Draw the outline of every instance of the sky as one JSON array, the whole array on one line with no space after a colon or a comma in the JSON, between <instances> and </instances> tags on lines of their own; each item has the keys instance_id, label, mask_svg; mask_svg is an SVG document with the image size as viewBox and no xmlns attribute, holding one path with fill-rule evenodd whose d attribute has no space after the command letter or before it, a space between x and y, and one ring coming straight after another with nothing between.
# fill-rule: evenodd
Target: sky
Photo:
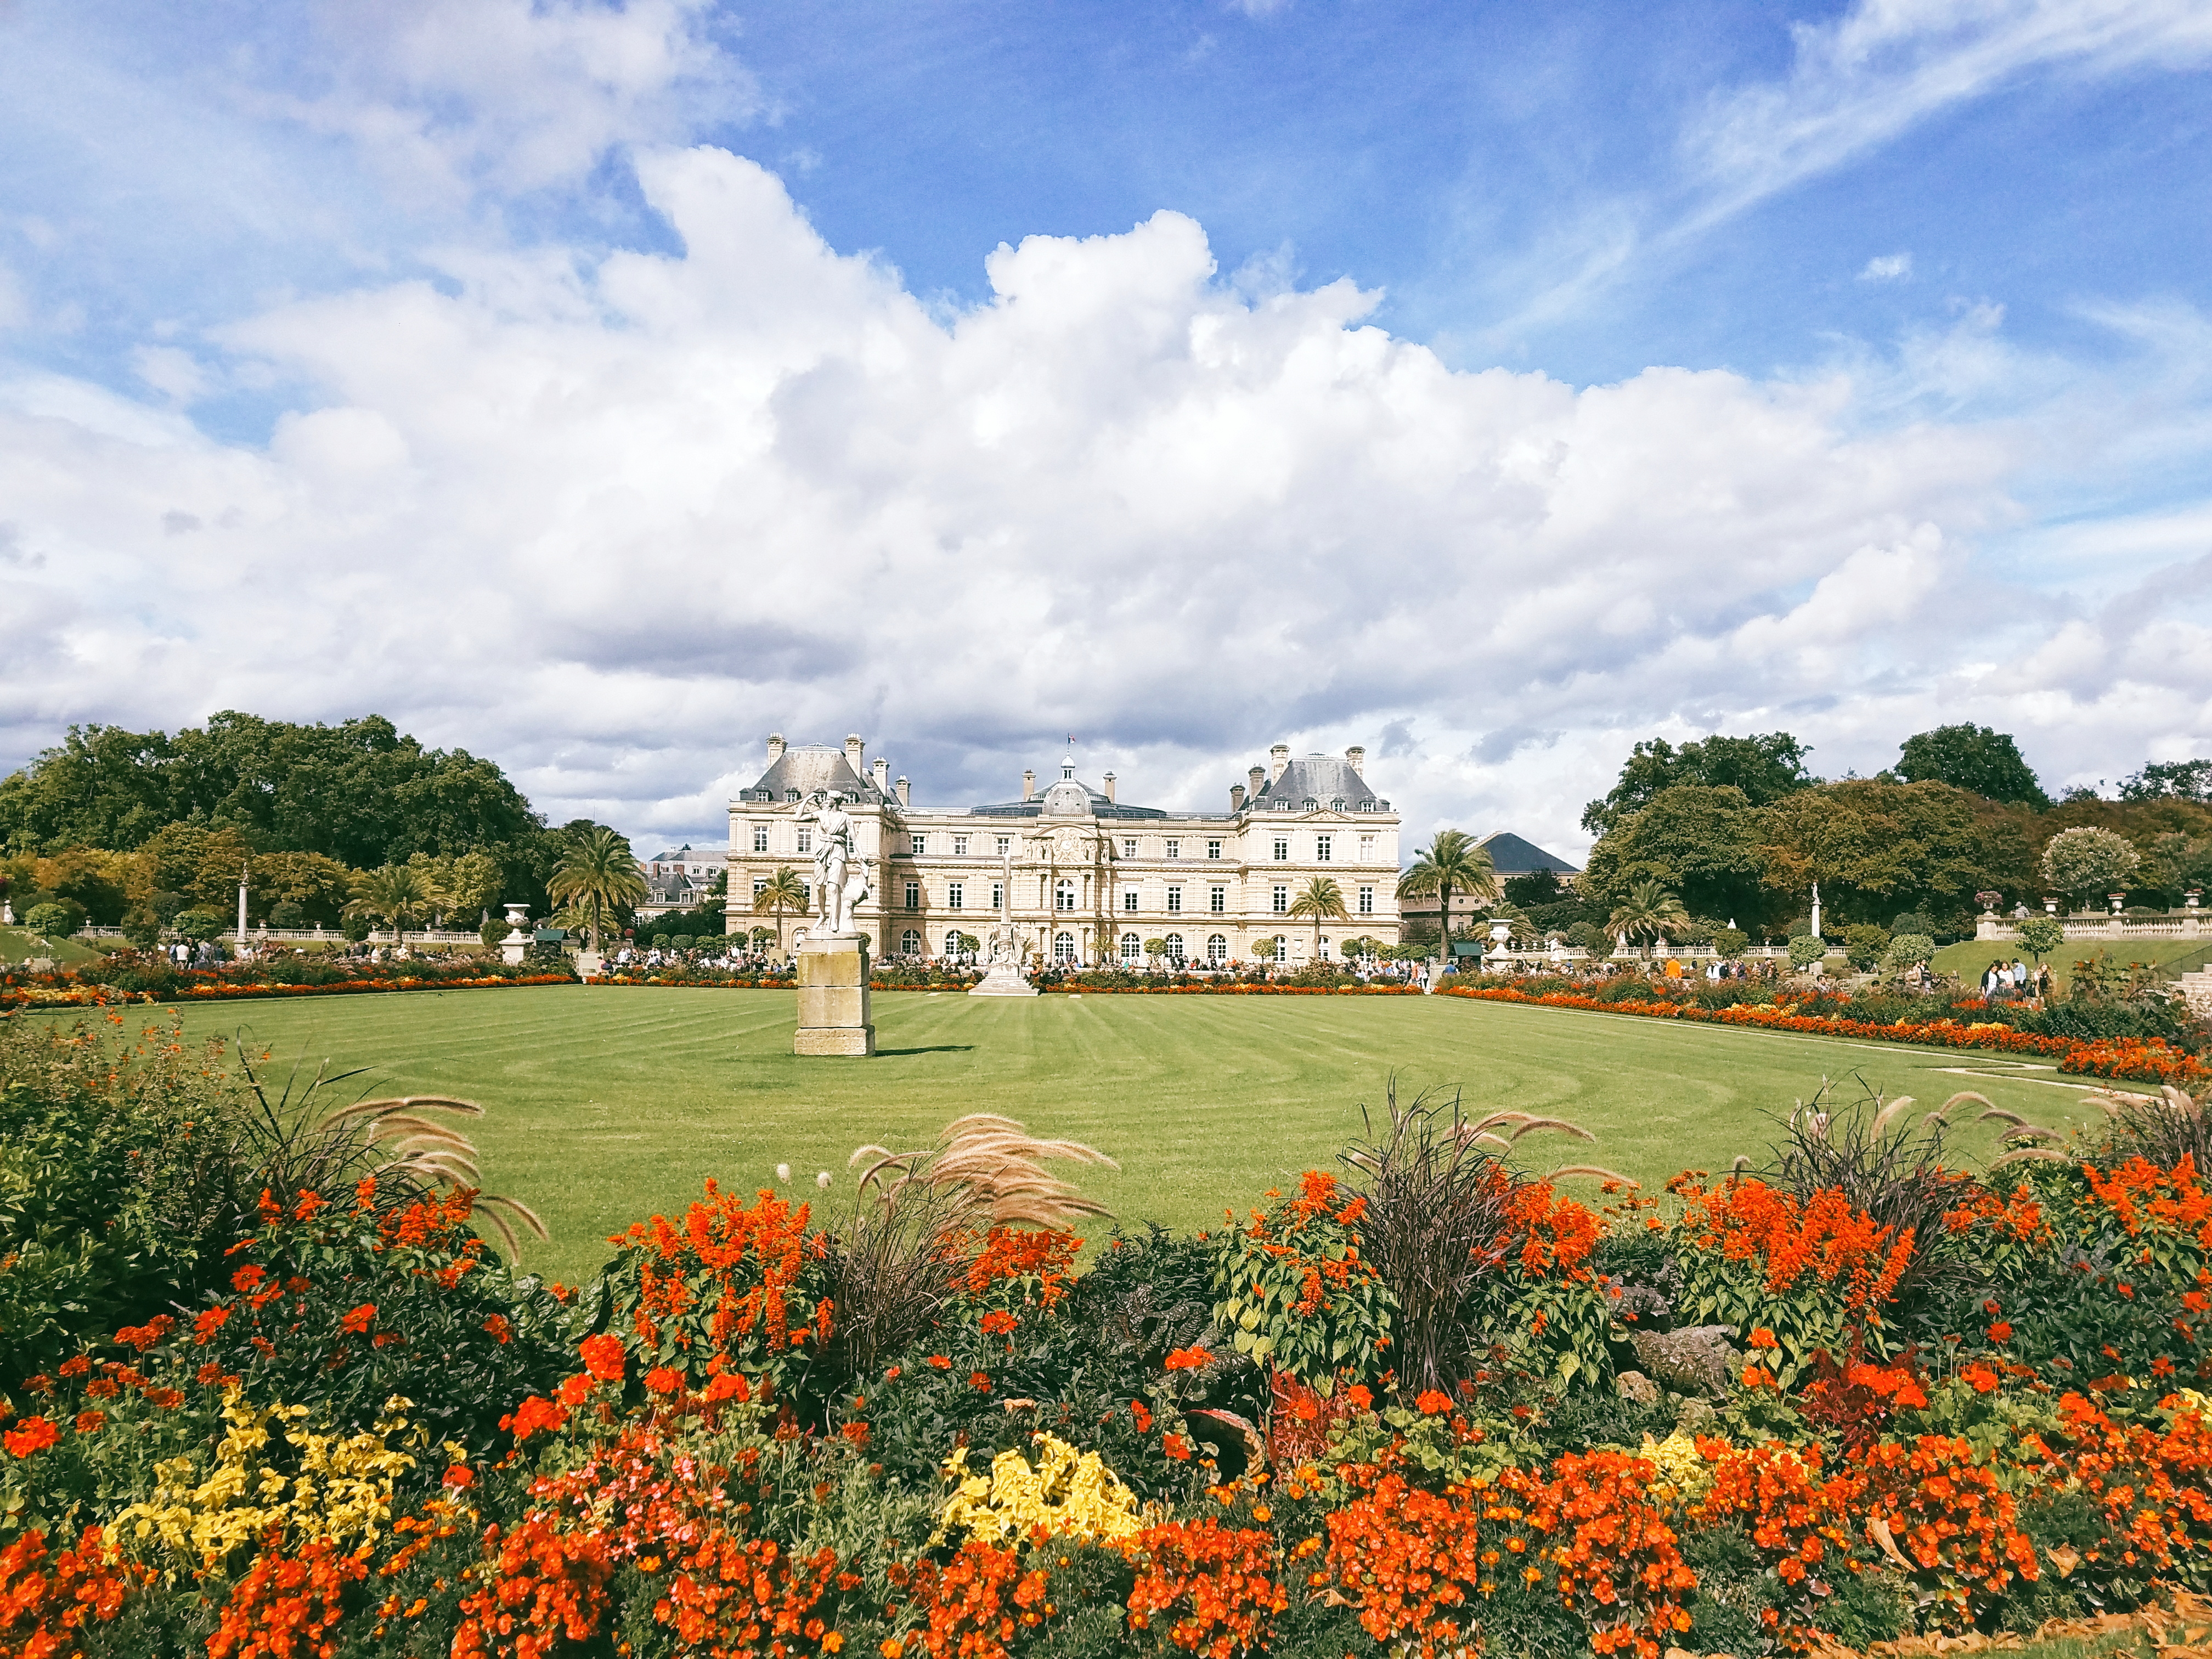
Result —
<instances>
[{"instance_id":1,"label":"sky","mask_svg":"<svg viewBox=\"0 0 2212 1659\"><path fill-rule=\"evenodd\" d=\"M696 0L319 0L0 4L0 771L91 722L174 730L226 708L305 721L383 713L427 742L495 759L554 822L589 814L650 843L718 842L770 733L832 744L857 732L932 805L1006 799L1073 744L1081 776L1117 773L1122 800L1212 811L1274 742L1328 753L1357 744L1416 846L1437 827L1512 830L1571 857L1589 845L1577 821L1640 739L1790 730L1827 777L1881 770L1911 732L1965 720L2011 732L2052 792L2212 752L2212 0L1863 0L1847 5L1407 3L1393 0L803 0L767 8Z\"/></svg>"}]
</instances>

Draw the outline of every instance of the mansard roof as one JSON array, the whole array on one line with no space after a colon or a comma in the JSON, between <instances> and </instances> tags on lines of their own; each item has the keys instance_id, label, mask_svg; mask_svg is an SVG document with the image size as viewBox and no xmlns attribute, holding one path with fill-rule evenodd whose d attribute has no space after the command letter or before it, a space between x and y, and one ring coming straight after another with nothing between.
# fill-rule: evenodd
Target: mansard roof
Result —
<instances>
[{"instance_id":1,"label":"mansard roof","mask_svg":"<svg viewBox=\"0 0 2212 1659\"><path fill-rule=\"evenodd\" d=\"M1579 874L1578 868L1510 832L1497 832L1483 839L1480 845L1490 854L1494 869L1500 878L1526 875L1547 870L1563 875Z\"/></svg>"},{"instance_id":2,"label":"mansard roof","mask_svg":"<svg viewBox=\"0 0 2212 1659\"><path fill-rule=\"evenodd\" d=\"M805 800L817 791L842 791L848 799L865 804L884 804L887 798L853 769L842 747L809 744L787 746L750 788L740 793L740 800L772 801Z\"/></svg>"},{"instance_id":3,"label":"mansard roof","mask_svg":"<svg viewBox=\"0 0 2212 1659\"><path fill-rule=\"evenodd\" d=\"M1087 800L1090 814L1101 820L1125 821L1164 819L1176 815L1164 810L1118 803L1108 798L1102 791L1079 781L1061 781L1052 784L1028 800L975 805L965 810L972 816L999 817L1037 817L1044 815L1046 799L1054 790L1079 789ZM1053 816L1079 816L1073 813L1056 813Z\"/></svg>"},{"instance_id":4,"label":"mansard roof","mask_svg":"<svg viewBox=\"0 0 2212 1659\"><path fill-rule=\"evenodd\" d=\"M1253 809L1273 811L1313 809L1357 810L1364 801L1368 811L1388 810L1388 802L1378 801L1375 792L1344 757L1316 753L1304 758L1287 761L1281 774L1258 791L1250 804Z\"/></svg>"}]
</instances>

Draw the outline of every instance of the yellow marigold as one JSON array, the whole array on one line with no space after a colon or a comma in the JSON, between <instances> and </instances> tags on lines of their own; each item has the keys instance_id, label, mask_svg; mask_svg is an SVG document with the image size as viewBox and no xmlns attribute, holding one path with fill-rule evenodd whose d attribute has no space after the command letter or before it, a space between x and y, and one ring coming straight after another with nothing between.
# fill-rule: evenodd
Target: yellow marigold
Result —
<instances>
[{"instance_id":1,"label":"yellow marigold","mask_svg":"<svg viewBox=\"0 0 2212 1659\"><path fill-rule=\"evenodd\" d=\"M1645 1435L1638 1455L1655 1465L1661 1484L1672 1489L1683 1501L1692 1501L1711 1485L1711 1473L1692 1434L1678 1426L1663 1442Z\"/></svg>"},{"instance_id":2,"label":"yellow marigold","mask_svg":"<svg viewBox=\"0 0 2212 1659\"><path fill-rule=\"evenodd\" d=\"M997 1455L987 1475L969 1470L966 1448L956 1449L942 1468L957 1484L939 1517L939 1540L955 1532L997 1540L1026 1535L1037 1526L1050 1533L1110 1541L1133 1535L1143 1527L1136 1496L1092 1453L1082 1453L1053 1436L1041 1432L1031 1437L1039 1451L1034 1469L1018 1449Z\"/></svg>"}]
</instances>

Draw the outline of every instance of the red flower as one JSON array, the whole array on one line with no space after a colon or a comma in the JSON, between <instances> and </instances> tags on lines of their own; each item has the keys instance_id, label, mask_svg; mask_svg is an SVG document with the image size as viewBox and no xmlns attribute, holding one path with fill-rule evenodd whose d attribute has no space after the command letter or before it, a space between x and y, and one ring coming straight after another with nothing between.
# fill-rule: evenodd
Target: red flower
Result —
<instances>
[{"instance_id":1,"label":"red flower","mask_svg":"<svg viewBox=\"0 0 2212 1659\"><path fill-rule=\"evenodd\" d=\"M1453 1409L1453 1402L1449 1395L1435 1389L1424 1391L1418 1398L1416 1403L1419 1411L1425 1414L1447 1414Z\"/></svg>"},{"instance_id":2,"label":"red flower","mask_svg":"<svg viewBox=\"0 0 2212 1659\"><path fill-rule=\"evenodd\" d=\"M1171 1459L1178 1461L1188 1461L1192 1455L1192 1443L1182 1436L1170 1433L1164 1437L1162 1449L1164 1454Z\"/></svg>"},{"instance_id":3,"label":"red flower","mask_svg":"<svg viewBox=\"0 0 2212 1659\"><path fill-rule=\"evenodd\" d=\"M105 1426L106 1419L105 1413L96 1410L89 1410L80 1413L76 1418L75 1425L77 1434L87 1435L97 1432Z\"/></svg>"},{"instance_id":4,"label":"red flower","mask_svg":"<svg viewBox=\"0 0 2212 1659\"><path fill-rule=\"evenodd\" d=\"M508 1321L501 1315L495 1313L488 1316L481 1328L494 1336L498 1342L505 1346L512 1338L512 1328Z\"/></svg>"},{"instance_id":5,"label":"red flower","mask_svg":"<svg viewBox=\"0 0 2212 1659\"><path fill-rule=\"evenodd\" d=\"M1012 1313L1003 1310L994 1310L985 1314L981 1320L981 1328L987 1334L1000 1335L1012 1334L1018 1327L1018 1320Z\"/></svg>"},{"instance_id":6,"label":"red flower","mask_svg":"<svg viewBox=\"0 0 2212 1659\"><path fill-rule=\"evenodd\" d=\"M363 1304L349 1310L343 1317L341 1322L342 1330L351 1333L361 1334L368 1332L375 1318L377 1310L374 1304Z\"/></svg>"},{"instance_id":7,"label":"red flower","mask_svg":"<svg viewBox=\"0 0 2212 1659\"><path fill-rule=\"evenodd\" d=\"M1173 1351L1165 1358L1165 1368L1169 1370L1200 1369L1211 1363L1214 1357L1203 1345Z\"/></svg>"},{"instance_id":8,"label":"red flower","mask_svg":"<svg viewBox=\"0 0 2212 1659\"><path fill-rule=\"evenodd\" d=\"M1747 1346L1753 1349L1778 1349L1778 1341L1771 1329L1761 1327L1753 1328L1747 1340Z\"/></svg>"},{"instance_id":9,"label":"red flower","mask_svg":"<svg viewBox=\"0 0 2212 1659\"><path fill-rule=\"evenodd\" d=\"M526 1400L513 1413L501 1419L500 1427L512 1431L518 1443L541 1429L559 1430L568 1421L568 1412L564 1407L537 1395Z\"/></svg>"},{"instance_id":10,"label":"red flower","mask_svg":"<svg viewBox=\"0 0 2212 1659\"><path fill-rule=\"evenodd\" d=\"M1355 1410L1364 1411L1371 1407L1373 1397L1371 1392L1363 1384L1354 1384L1346 1391L1346 1399Z\"/></svg>"},{"instance_id":11,"label":"red flower","mask_svg":"<svg viewBox=\"0 0 2212 1659\"><path fill-rule=\"evenodd\" d=\"M301 1195L295 1209L294 1215L295 1219L304 1221L309 1219L320 1208L325 1206L326 1200L313 1191L307 1191Z\"/></svg>"},{"instance_id":12,"label":"red flower","mask_svg":"<svg viewBox=\"0 0 2212 1659\"><path fill-rule=\"evenodd\" d=\"M969 1381L970 1386L981 1391L988 1392L992 1386L991 1379L988 1373L981 1370L972 1371Z\"/></svg>"},{"instance_id":13,"label":"red flower","mask_svg":"<svg viewBox=\"0 0 2212 1659\"><path fill-rule=\"evenodd\" d=\"M257 1288L266 1277L265 1269L255 1265L246 1265L237 1269L231 1277L234 1289L241 1292L249 1292Z\"/></svg>"},{"instance_id":14,"label":"red flower","mask_svg":"<svg viewBox=\"0 0 2212 1659\"><path fill-rule=\"evenodd\" d=\"M733 1398L742 1403L750 1399L750 1386L744 1376L732 1374L716 1375L709 1382L704 1396L708 1403L716 1403Z\"/></svg>"},{"instance_id":15,"label":"red flower","mask_svg":"<svg viewBox=\"0 0 2212 1659\"><path fill-rule=\"evenodd\" d=\"M465 1464L456 1464L449 1467L442 1478L441 1486L458 1490L465 1489L473 1484L475 1478L473 1472Z\"/></svg>"},{"instance_id":16,"label":"red flower","mask_svg":"<svg viewBox=\"0 0 2212 1659\"><path fill-rule=\"evenodd\" d=\"M214 1307L203 1311L194 1322L194 1344L203 1346L213 1340L216 1333L230 1316L231 1310L225 1307Z\"/></svg>"},{"instance_id":17,"label":"red flower","mask_svg":"<svg viewBox=\"0 0 2212 1659\"><path fill-rule=\"evenodd\" d=\"M951 1363L948 1357L941 1355L932 1355L927 1357L926 1363L934 1369L943 1370L951 1369Z\"/></svg>"},{"instance_id":18,"label":"red flower","mask_svg":"<svg viewBox=\"0 0 2212 1659\"><path fill-rule=\"evenodd\" d=\"M626 1355L620 1338L604 1333L584 1339L580 1345L580 1352L591 1376L599 1381L620 1381L624 1374Z\"/></svg>"},{"instance_id":19,"label":"red flower","mask_svg":"<svg viewBox=\"0 0 2212 1659\"><path fill-rule=\"evenodd\" d=\"M27 1458L56 1443L59 1434L55 1425L43 1416L33 1416L24 1419L16 1430L0 1435L0 1442L9 1454L20 1459Z\"/></svg>"},{"instance_id":20,"label":"red flower","mask_svg":"<svg viewBox=\"0 0 2212 1659\"><path fill-rule=\"evenodd\" d=\"M647 1390L654 1394L667 1395L677 1393L684 1387L684 1373L672 1368L662 1366L651 1369L642 1379Z\"/></svg>"},{"instance_id":21,"label":"red flower","mask_svg":"<svg viewBox=\"0 0 2212 1659\"><path fill-rule=\"evenodd\" d=\"M2000 1321L1990 1326L1987 1334L1991 1341L2001 1344L2009 1340L2014 1332L2009 1322Z\"/></svg>"}]
</instances>

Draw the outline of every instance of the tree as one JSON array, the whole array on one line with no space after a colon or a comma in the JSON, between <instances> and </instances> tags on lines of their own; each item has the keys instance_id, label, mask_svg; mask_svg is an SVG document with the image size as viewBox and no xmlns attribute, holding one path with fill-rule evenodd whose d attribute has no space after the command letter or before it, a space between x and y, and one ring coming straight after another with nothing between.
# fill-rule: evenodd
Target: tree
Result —
<instances>
[{"instance_id":1,"label":"tree","mask_svg":"<svg viewBox=\"0 0 2212 1659\"><path fill-rule=\"evenodd\" d=\"M1678 897L1664 890L1657 882L1649 880L1638 884L1617 903L1607 921L1608 929L1617 937L1649 940L1661 937L1668 928L1687 922L1689 915Z\"/></svg>"},{"instance_id":2,"label":"tree","mask_svg":"<svg viewBox=\"0 0 2212 1659\"><path fill-rule=\"evenodd\" d=\"M1880 965L1893 939L1889 930L1875 925L1855 924L1844 929L1844 943L1847 962L1853 969L1862 973L1869 972Z\"/></svg>"},{"instance_id":3,"label":"tree","mask_svg":"<svg viewBox=\"0 0 2212 1659\"><path fill-rule=\"evenodd\" d=\"M1349 920L1341 889L1334 878L1324 877L1310 878L1293 899L1286 913L1293 918L1311 920L1314 929L1314 960L1320 959L1320 929L1324 921Z\"/></svg>"},{"instance_id":4,"label":"tree","mask_svg":"<svg viewBox=\"0 0 2212 1659\"><path fill-rule=\"evenodd\" d=\"M803 912L809 902L806 884L793 868L787 866L779 866L754 896L753 910L756 915L773 913L775 918L775 944L780 951L783 947L783 916L787 910Z\"/></svg>"},{"instance_id":5,"label":"tree","mask_svg":"<svg viewBox=\"0 0 2212 1659\"><path fill-rule=\"evenodd\" d=\"M1654 882L1680 895L1692 914L1717 918L1754 916L1771 902L1761 884L1760 815L1743 790L1734 786L1678 785L1660 791L1643 807L1618 819L1591 851L1582 882L1583 891L1600 900L1616 901L1640 883Z\"/></svg>"},{"instance_id":6,"label":"tree","mask_svg":"<svg viewBox=\"0 0 2212 1659\"><path fill-rule=\"evenodd\" d=\"M1275 943L1272 938L1262 937L1254 940L1251 946L1252 954L1257 959L1262 961L1272 961L1276 952Z\"/></svg>"},{"instance_id":7,"label":"tree","mask_svg":"<svg viewBox=\"0 0 2212 1659\"><path fill-rule=\"evenodd\" d=\"M591 951L599 953L605 912L632 906L650 891L627 838L611 828L595 825L574 838L568 851L548 880L548 892L556 902L579 907L586 915Z\"/></svg>"},{"instance_id":8,"label":"tree","mask_svg":"<svg viewBox=\"0 0 2212 1659\"><path fill-rule=\"evenodd\" d=\"M1724 927L1715 931L1712 942L1717 953L1724 959L1732 960L1741 957L1749 943L1749 935L1738 928Z\"/></svg>"},{"instance_id":9,"label":"tree","mask_svg":"<svg viewBox=\"0 0 2212 1659\"><path fill-rule=\"evenodd\" d=\"M365 873L358 880L355 897L346 908L349 916L383 921L393 929L395 945L404 947L405 925L428 914L434 902L419 871L409 865L388 865Z\"/></svg>"},{"instance_id":10,"label":"tree","mask_svg":"<svg viewBox=\"0 0 2212 1659\"><path fill-rule=\"evenodd\" d=\"M1828 784L1790 795L1761 811L1759 855L1766 886L1799 899L1818 883L1826 912L1838 921L1876 921L1909 906L1935 903L1945 915L1963 908L1978 889L2003 884L1988 878L1987 860L2003 823L1984 821L1984 813L2004 819L2004 809L1986 807L1966 792L1940 782L1897 783L1867 778Z\"/></svg>"},{"instance_id":11,"label":"tree","mask_svg":"<svg viewBox=\"0 0 2212 1659\"><path fill-rule=\"evenodd\" d=\"M1825 942L1819 935L1805 934L1791 938L1787 945L1792 966L1801 972L1823 959L1827 952Z\"/></svg>"},{"instance_id":12,"label":"tree","mask_svg":"<svg viewBox=\"0 0 2212 1659\"><path fill-rule=\"evenodd\" d=\"M177 913L171 924L173 930L184 938L197 943L207 943L217 938L224 929L225 922L222 915L210 911L189 908Z\"/></svg>"},{"instance_id":13,"label":"tree","mask_svg":"<svg viewBox=\"0 0 2212 1659\"><path fill-rule=\"evenodd\" d=\"M1396 890L1399 898L1434 896L1438 902L1439 944L1448 950L1450 900L1457 892L1490 902L1499 899L1500 890L1490 854L1466 833L1453 829L1436 832L1430 847L1417 853L1415 861L1400 878Z\"/></svg>"},{"instance_id":14,"label":"tree","mask_svg":"<svg viewBox=\"0 0 2212 1659\"><path fill-rule=\"evenodd\" d=\"M2061 831L2046 843L2041 859L2041 871L2048 888L2072 900L2094 900L2110 892L2124 890L2135 875L2142 860L2133 844L2114 830L2081 825Z\"/></svg>"},{"instance_id":15,"label":"tree","mask_svg":"<svg viewBox=\"0 0 2212 1659\"><path fill-rule=\"evenodd\" d=\"M1932 961L1936 947L1932 937L1923 933L1899 933L1890 939L1883 957L1883 965L1889 973L1901 975L1914 965L1925 965Z\"/></svg>"},{"instance_id":16,"label":"tree","mask_svg":"<svg viewBox=\"0 0 2212 1659\"><path fill-rule=\"evenodd\" d=\"M24 916L23 924L32 931L51 939L67 939L72 937L86 924L86 911L82 905L72 899L55 899L33 907Z\"/></svg>"},{"instance_id":17,"label":"tree","mask_svg":"<svg viewBox=\"0 0 2212 1659\"><path fill-rule=\"evenodd\" d=\"M1763 805L1817 783L1803 764L1810 749L1785 732L1741 738L1716 735L1675 748L1662 738L1636 744L1614 787L1606 797L1586 805L1582 827L1602 836L1621 819L1648 805L1661 791L1682 786L1741 789L1750 805Z\"/></svg>"},{"instance_id":18,"label":"tree","mask_svg":"<svg viewBox=\"0 0 2212 1659\"><path fill-rule=\"evenodd\" d=\"M1907 738L1901 746L1897 773L1909 782L1939 781L1999 802L2023 804L2042 811L2051 805L2036 776L2021 756L2014 738L1984 726L1961 724L1940 727Z\"/></svg>"},{"instance_id":19,"label":"tree","mask_svg":"<svg viewBox=\"0 0 2212 1659\"><path fill-rule=\"evenodd\" d=\"M2028 918L2019 925L2017 935L2020 944L2030 951L2039 964L2047 954L2059 948L2064 941L2064 925L2054 917L2045 915Z\"/></svg>"},{"instance_id":20,"label":"tree","mask_svg":"<svg viewBox=\"0 0 2212 1659\"><path fill-rule=\"evenodd\" d=\"M2212 760L2197 759L2189 761L2148 764L2137 773L2122 781L2118 793L2124 803L2174 798L2199 803L2212 802Z\"/></svg>"}]
</instances>

